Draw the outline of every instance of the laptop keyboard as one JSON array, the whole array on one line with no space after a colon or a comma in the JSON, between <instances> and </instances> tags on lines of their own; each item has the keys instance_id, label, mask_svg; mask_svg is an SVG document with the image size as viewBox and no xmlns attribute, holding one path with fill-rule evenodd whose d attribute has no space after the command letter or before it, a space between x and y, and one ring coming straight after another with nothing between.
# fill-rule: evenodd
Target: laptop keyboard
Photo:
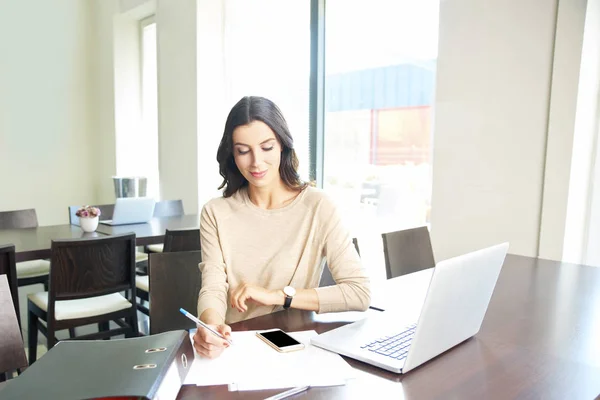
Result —
<instances>
[{"instance_id":1,"label":"laptop keyboard","mask_svg":"<svg viewBox=\"0 0 600 400\"><path fill-rule=\"evenodd\" d=\"M416 328L416 324L408 326L406 330L397 334L383 336L364 345L361 348L392 358L399 360L406 358L407 353L412 341Z\"/></svg>"}]
</instances>

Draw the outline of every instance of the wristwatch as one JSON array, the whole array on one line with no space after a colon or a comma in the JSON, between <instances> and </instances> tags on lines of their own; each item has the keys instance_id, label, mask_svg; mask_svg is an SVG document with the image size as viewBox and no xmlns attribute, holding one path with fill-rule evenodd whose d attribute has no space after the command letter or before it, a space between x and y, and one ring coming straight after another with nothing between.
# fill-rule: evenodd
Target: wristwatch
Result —
<instances>
[{"instance_id":1,"label":"wristwatch","mask_svg":"<svg viewBox=\"0 0 600 400\"><path fill-rule=\"evenodd\" d=\"M284 303L283 308L286 309L290 308L291 304L293 298L296 293L296 291L293 287L289 286L285 286L287 287L284 287L283 291L286 297Z\"/></svg>"}]
</instances>

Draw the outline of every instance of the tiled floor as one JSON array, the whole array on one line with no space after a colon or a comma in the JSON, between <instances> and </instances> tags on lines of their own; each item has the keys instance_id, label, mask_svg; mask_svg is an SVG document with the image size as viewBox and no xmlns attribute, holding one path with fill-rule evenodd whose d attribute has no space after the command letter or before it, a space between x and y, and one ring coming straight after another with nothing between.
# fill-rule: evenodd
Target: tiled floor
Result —
<instances>
[{"instance_id":1,"label":"tiled floor","mask_svg":"<svg viewBox=\"0 0 600 400\"><path fill-rule=\"evenodd\" d=\"M23 340L27 356L29 357L28 350L28 329L27 306L27 295L33 293L39 292L44 290L43 285L35 285L23 286L19 288L19 303ZM138 325L139 331L147 335L149 331L149 324L148 317L138 311ZM44 335L38 332L37 359L47 352L46 339ZM94 333L98 331L98 326L95 324L76 328L76 335L82 335L90 333ZM57 332L57 337L59 340L68 338L68 330ZM119 327L111 322L110 329ZM123 338L124 334L119 336L115 336L114 338Z\"/></svg>"}]
</instances>

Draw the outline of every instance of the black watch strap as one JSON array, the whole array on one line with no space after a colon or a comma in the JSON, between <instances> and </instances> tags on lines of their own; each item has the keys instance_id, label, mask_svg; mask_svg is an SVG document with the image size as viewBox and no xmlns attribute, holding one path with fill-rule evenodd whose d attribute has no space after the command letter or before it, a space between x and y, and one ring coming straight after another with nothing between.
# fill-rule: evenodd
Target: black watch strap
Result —
<instances>
[{"instance_id":1,"label":"black watch strap","mask_svg":"<svg viewBox=\"0 0 600 400\"><path fill-rule=\"evenodd\" d=\"M290 308L293 297L286 295L283 307L284 309L288 309Z\"/></svg>"}]
</instances>

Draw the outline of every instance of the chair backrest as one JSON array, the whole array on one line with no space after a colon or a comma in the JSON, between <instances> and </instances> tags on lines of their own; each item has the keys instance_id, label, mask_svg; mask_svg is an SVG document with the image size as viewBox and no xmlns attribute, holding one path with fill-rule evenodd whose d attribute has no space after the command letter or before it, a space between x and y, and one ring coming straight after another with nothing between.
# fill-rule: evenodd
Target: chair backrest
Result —
<instances>
[{"instance_id":1,"label":"chair backrest","mask_svg":"<svg viewBox=\"0 0 600 400\"><path fill-rule=\"evenodd\" d=\"M326 263L320 280L319 287L331 286L336 284L335 280L334 280L328 267ZM360 252L357 238L353 238L352 240L356 250L359 256L360 256Z\"/></svg>"},{"instance_id":2,"label":"chair backrest","mask_svg":"<svg viewBox=\"0 0 600 400\"><path fill-rule=\"evenodd\" d=\"M49 285L49 302L48 313L53 312L54 302L60 300L78 299L114 293L132 289L135 299L135 233L119 235L102 237L64 240L53 240L51 248L51 261Z\"/></svg>"},{"instance_id":3,"label":"chair backrest","mask_svg":"<svg viewBox=\"0 0 600 400\"><path fill-rule=\"evenodd\" d=\"M27 367L28 363L25 353L23 341L17 317L12 299L12 295L7 277L3 273L0 277L0 370L0 375L11 372L7 375L12 376L12 371Z\"/></svg>"},{"instance_id":4,"label":"chair backrest","mask_svg":"<svg viewBox=\"0 0 600 400\"><path fill-rule=\"evenodd\" d=\"M166 200L157 202L156 201L153 217L166 217L179 216L184 215L183 203L182 200Z\"/></svg>"},{"instance_id":5,"label":"chair backrest","mask_svg":"<svg viewBox=\"0 0 600 400\"><path fill-rule=\"evenodd\" d=\"M415 272L435 266L435 262L429 232L426 226L382 234L387 279Z\"/></svg>"},{"instance_id":6,"label":"chair backrest","mask_svg":"<svg viewBox=\"0 0 600 400\"><path fill-rule=\"evenodd\" d=\"M192 251L201 250L200 245L200 233L199 229L183 230L168 230L167 228L165 235L163 252L175 252Z\"/></svg>"},{"instance_id":7,"label":"chair backrest","mask_svg":"<svg viewBox=\"0 0 600 400\"><path fill-rule=\"evenodd\" d=\"M183 308L194 314L196 313L199 293L201 286L201 275L198 265L201 261L201 251L188 251L188 252L154 253L149 254L149 261L152 267L149 277L149 297L151 305L149 314L150 320L150 334L155 334L172 330L183 329L191 329L196 327L194 323L180 313L178 309Z\"/></svg>"},{"instance_id":8,"label":"chair backrest","mask_svg":"<svg viewBox=\"0 0 600 400\"><path fill-rule=\"evenodd\" d=\"M105 220L112 219L114 211L114 204L107 204L103 205L97 205L93 206L100 209L101 213L100 220ZM69 224L74 225L80 226L79 218L76 214L77 210L82 206L69 206Z\"/></svg>"},{"instance_id":9,"label":"chair backrest","mask_svg":"<svg viewBox=\"0 0 600 400\"><path fill-rule=\"evenodd\" d=\"M35 209L25 209L21 210L8 211L0 212L0 229L11 229L30 228L34 228L38 227L38 222L37 215Z\"/></svg>"},{"instance_id":10,"label":"chair backrest","mask_svg":"<svg viewBox=\"0 0 600 400\"><path fill-rule=\"evenodd\" d=\"M0 245L0 275L6 275L12 298L12 300L16 314L17 320L20 328L20 317L18 297L18 289L15 259L15 245Z\"/></svg>"}]
</instances>

